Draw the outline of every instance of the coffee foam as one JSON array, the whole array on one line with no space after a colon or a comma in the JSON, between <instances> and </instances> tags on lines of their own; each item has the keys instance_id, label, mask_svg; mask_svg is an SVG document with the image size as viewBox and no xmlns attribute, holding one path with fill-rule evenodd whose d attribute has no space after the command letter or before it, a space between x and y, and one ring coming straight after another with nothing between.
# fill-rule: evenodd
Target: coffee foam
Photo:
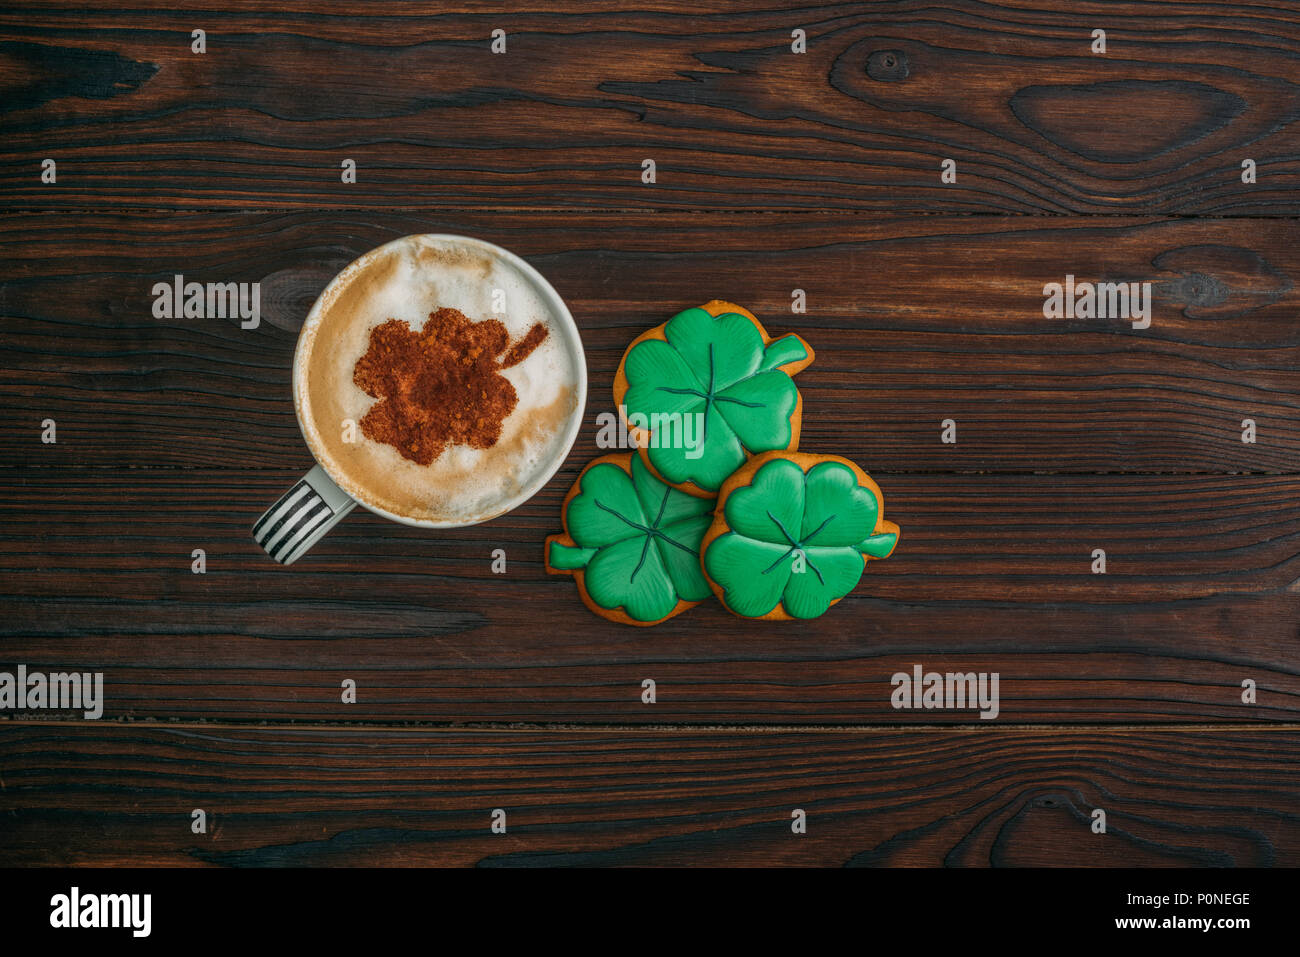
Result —
<instances>
[{"instance_id":1,"label":"coffee foam","mask_svg":"<svg viewBox=\"0 0 1300 957\"><path fill-rule=\"evenodd\" d=\"M579 362L567 331L531 277L487 248L464 240L412 236L376 249L342 271L313 309L299 343L295 363L295 408L311 451L340 486L356 500L399 517L443 525L472 524L501 514L567 452L567 432L579 405ZM502 372L518 393L518 405L504 421L499 441L487 450L451 445L427 467L404 458L392 446L369 439L358 423L377 400L353 384L354 363L368 350L371 330L388 319L400 319L419 331L432 311L445 307L457 309L476 322L493 317L504 323L513 344L539 321L548 327L548 336L523 362ZM493 289L505 292L505 315L492 312ZM354 442L344 442L344 421L356 422Z\"/></svg>"}]
</instances>

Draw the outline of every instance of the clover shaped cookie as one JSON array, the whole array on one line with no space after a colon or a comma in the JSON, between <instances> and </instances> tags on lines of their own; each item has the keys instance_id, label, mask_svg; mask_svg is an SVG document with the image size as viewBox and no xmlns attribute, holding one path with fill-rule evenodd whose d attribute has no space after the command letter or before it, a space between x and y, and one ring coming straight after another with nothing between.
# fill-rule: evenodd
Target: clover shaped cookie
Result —
<instances>
[{"instance_id":1,"label":"clover shaped cookie","mask_svg":"<svg viewBox=\"0 0 1300 957\"><path fill-rule=\"evenodd\" d=\"M727 480L719 493L714 520L701 543L703 569L714 592L730 612L743 617L771 619L805 619L818 617L857 586L867 561L889 557L898 542L899 527L883 519L883 499L878 485L857 465L839 456L772 452L756 456Z\"/></svg>"},{"instance_id":2,"label":"clover shaped cookie","mask_svg":"<svg viewBox=\"0 0 1300 957\"><path fill-rule=\"evenodd\" d=\"M702 573L699 557L700 540L712 521L713 500L689 496L659 481L636 455L626 453L601 456L587 465L567 495L562 508L563 533L546 538L546 571L574 576L584 603L595 613L610 620L635 625L651 625L677 615L710 596L710 587Z\"/></svg>"},{"instance_id":3,"label":"clover shaped cookie","mask_svg":"<svg viewBox=\"0 0 1300 957\"><path fill-rule=\"evenodd\" d=\"M797 450L803 401L791 377L813 362L813 349L794 333L774 340L750 312L732 303L716 300L687 310L638 337L627 349L615 375L614 399L644 462L662 480L690 495L713 498L725 480L753 454L770 450Z\"/></svg>"}]
</instances>

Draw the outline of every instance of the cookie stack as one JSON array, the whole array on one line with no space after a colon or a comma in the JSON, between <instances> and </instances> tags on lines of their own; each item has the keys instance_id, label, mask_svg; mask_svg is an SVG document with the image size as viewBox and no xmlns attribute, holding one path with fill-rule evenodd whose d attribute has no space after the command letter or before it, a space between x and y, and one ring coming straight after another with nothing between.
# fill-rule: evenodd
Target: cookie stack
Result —
<instances>
[{"instance_id":1,"label":"cookie stack","mask_svg":"<svg viewBox=\"0 0 1300 957\"><path fill-rule=\"evenodd\" d=\"M736 304L717 300L682 312L634 340L622 358L614 380L614 402L637 452L601 456L587 465L562 503L563 532L546 539L546 570L575 577L584 604L603 618L634 625L653 625L672 617L715 595L733 615L763 619L805 619L818 617L856 586L868 560L889 557L899 538L899 526L884 520L882 491L860 467L840 456L798 452L803 401L793 377L814 361L813 349L797 334L773 339L754 315Z\"/></svg>"}]
</instances>

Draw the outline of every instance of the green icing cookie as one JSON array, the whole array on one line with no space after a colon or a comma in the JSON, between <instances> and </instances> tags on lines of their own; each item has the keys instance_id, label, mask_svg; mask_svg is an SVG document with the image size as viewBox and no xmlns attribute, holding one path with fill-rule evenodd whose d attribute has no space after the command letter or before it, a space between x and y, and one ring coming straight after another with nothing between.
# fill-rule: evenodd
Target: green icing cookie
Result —
<instances>
[{"instance_id":1,"label":"green icing cookie","mask_svg":"<svg viewBox=\"0 0 1300 957\"><path fill-rule=\"evenodd\" d=\"M837 456L773 452L754 458L722 486L715 519L703 541L703 566L717 596L730 611L745 618L806 619L820 616L857 585L867 560L889 557L899 538L898 526L883 519L883 500L877 484L853 463Z\"/></svg>"},{"instance_id":2,"label":"green icing cookie","mask_svg":"<svg viewBox=\"0 0 1300 957\"><path fill-rule=\"evenodd\" d=\"M715 300L703 306L686 310L637 339L625 354L615 379L615 400L630 426L646 439L639 452L657 474L671 485L696 496L713 497L724 481L754 453L798 448L802 406L800 394L791 377L814 359L811 348L796 334L773 340L754 316L736 305Z\"/></svg>"},{"instance_id":3,"label":"green icing cookie","mask_svg":"<svg viewBox=\"0 0 1300 957\"><path fill-rule=\"evenodd\" d=\"M574 575L584 602L593 611L610 620L639 625L654 624L688 609L711 595L699 561L700 541L712 521L713 500L689 496L659 481L635 454L626 453L597 458L583 471L565 499L562 517L565 533L548 537L546 544L546 565L549 573Z\"/></svg>"}]
</instances>

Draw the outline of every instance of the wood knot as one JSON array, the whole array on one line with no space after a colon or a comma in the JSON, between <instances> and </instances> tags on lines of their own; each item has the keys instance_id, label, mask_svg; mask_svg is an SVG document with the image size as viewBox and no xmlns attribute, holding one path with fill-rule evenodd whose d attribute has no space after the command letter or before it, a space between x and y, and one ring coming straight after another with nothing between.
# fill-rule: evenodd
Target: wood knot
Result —
<instances>
[{"instance_id":1,"label":"wood knot","mask_svg":"<svg viewBox=\"0 0 1300 957\"><path fill-rule=\"evenodd\" d=\"M1294 286L1292 280L1278 268L1251 249L1214 244L1204 244L1167 250L1154 258L1153 265L1159 270L1176 276L1155 282L1154 291L1162 297L1183 306L1184 315L1193 319L1224 319L1244 314L1269 305L1286 296Z\"/></svg>"},{"instance_id":2,"label":"wood knot","mask_svg":"<svg viewBox=\"0 0 1300 957\"><path fill-rule=\"evenodd\" d=\"M867 59L866 72L869 77L874 80L888 82L896 82L906 79L909 75L909 68L908 59L905 53L899 50L882 50L872 52Z\"/></svg>"},{"instance_id":3,"label":"wood knot","mask_svg":"<svg viewBox=\"0 0 1300 957\"><path fill-rule=\"evenodd\" d=\"M339 261L282 269L261 278L261 318L273 326L290 332L297 332L317 297L346 262Z\"/></svg>"}]
</instances>

